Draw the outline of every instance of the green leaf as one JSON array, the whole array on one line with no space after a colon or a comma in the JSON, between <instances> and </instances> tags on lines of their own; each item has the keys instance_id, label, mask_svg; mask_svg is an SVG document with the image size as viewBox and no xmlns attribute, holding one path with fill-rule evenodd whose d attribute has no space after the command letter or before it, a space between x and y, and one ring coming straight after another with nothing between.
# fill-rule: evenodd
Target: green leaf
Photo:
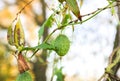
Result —
<instances>
[{"instance_id":1,"label":"green leaf","mask_svg":"<svg viewBox=\"0 0 120 81\"><path fill-rule=\"evenodd\" d=\"M24 72L24 73L19 74L16 80L17 81L33 81L31 76L28 72Z\"/></svg>"},{"instance_id":2,"label":"green leaf","mask_svg":"<svg viewBox=\"0 0 120 81\"><path fill-rule=\"evenodd\" d=\"M61 24L64 25L68 23L70 19L70 14L65 14L64 18L63 19Z\"/></svg>"},{"instance_id":3,"label":"green leaf","mask_svg":"<svg viewBox=\"0 0 120 81\"><path fill-rule=\"evenodd\" d=\"M39 33L39 41L44 32L44 26L45 28L44 24L43 24L40 29L38 33Z\"/></svg>"},{"instance_id":4,"label":"green leaf","mask_svg":"<svg viewBox=\"0 0 120 81\"><path fill-rule=\"evenodd\" d=\"M39 41L42 36L44 32L45 27L51 27L53 23L53 19L54 21L53 16L52 14L43 24L40 28L38 32Z\"/></svg>"},{"instance_id":5,"label":"green leaf","mask_svg":"<svg viewBox=\"0 0 120 81\"><path fill-rule=\"evenodd\" d=\"M53 15L51 15L47 20L46 22L45 20L45 26L47 27L51 27L54 21Z\"/></svg>"},{"instance_id":6,"label":"green leaf","mask_svg":"<svg viewBox=\"0 0 120 81\"><path fill-rule=\"evenodd\" d=\"M115 14L115 8L114 7L111 7L111 10L112 15ZM111 6L113 6L113 4L112 3L116 0L107 0L110 5L111 3Z\"/></svg>"},{"instance_id":7,"label":"green leaf","mask_svg":"<svg viewBox=\"0 0 120 81\"><path fill-rule=\"evenodd\" d=\"M115 14L115 10L113 6L111 9L112 16L113 15Z\"/></svg>"},{"instance_id":8,"label":"green leaf","mask_svg":"<svg viewBox=\"0 0 120 81\"><path fill-rule=\"evenodd\" d=\"M55 75L57 76L57 80L55 81L64 81L64 76L62 72L62 66L60 69L56 68L55 71Z\"/></svg>"},{"instance_id":9,"label":"green leaf","mask_svg":"<svg viewBox=\"0 0 120 81\"><path fill-rule=\"evenodd\" d=\"M54 50L55 48L52 44L44 43L41 44L35 47L37 49L43 49Z\"/></svg>"}]
</instances>

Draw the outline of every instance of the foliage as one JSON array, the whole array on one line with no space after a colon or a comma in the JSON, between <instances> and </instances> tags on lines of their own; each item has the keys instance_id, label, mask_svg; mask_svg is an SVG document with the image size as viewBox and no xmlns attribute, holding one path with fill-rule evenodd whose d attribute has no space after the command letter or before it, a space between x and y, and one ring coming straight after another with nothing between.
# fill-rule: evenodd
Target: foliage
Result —
<instances>
[{"instance_id":1,"label":"foliage","mask_svg":"<svg viewBox=\"0 0 120 81\"><path fill-rule=\"evenodd\" d=\"M24 73L18 75L17 79L15 80L18 81L32 81L32 77L31 76L28 72L24 72Z\"/></svg>"},{"instance_id":2,"label":"foliage","mask_svg":"<svg viewBox=\"0 0 120 81\"><path fill-rule=\"evenodd\" d=\"M17 54L16 52L15 55L15 56L19 58L17 58L18 64L20 75L18 75L18 77L16 81L32 81L31 75L29 75L29 73L25 72L29 70L29 65L28 67L27 62L24 56L25 55L25 51L33 51L33 54L30 59L36 54L39 50L43 49L55 51L60 57L66 55L68 53L70 46L70 41L68 37L64 34L59 33L59 34L55 40L51 40L53 41L53 43L49 43L50 37L58 30L62 31L61 32L67 27L70 25L73 26L71 25L81 24L89 20L98 14L102 11L106 9L111 8L112 12L113 13L114 13L114 9L113 7L118 5L112 5L117 1L108 1L109 3L108 5L102 8L97 9L97 10L92 12L88 14L82 15L80 13L79 2L78 4L77 0L59 0L61 6L57 10L53 10L53 14L51 14L49 18L43 23L38 32L38 45L34 47L26 47L25 44L25 36L21 21L19 17L19 16L26 6L30 4L31 2L31 1L20 10L17 14L17 16L13 22L11 26L9 26L7 34L8 42L11 45L16 47ZM47 36L43 42L40 42L41 38L42 37L45 30L45 27L52 28L55 24L56 28ZM53 69L55 70L55 74L53 74L57 76L57 81L63 81L64 78L63 77L62 68L59 69ZM110 65L106 68L106 72L109 73L111 73L113 75L111 71L111 69L115 64L116 66L116 60L117 58L117 63L119 62L117 57L115 60L115 63ZM75 20L71 17L74 15L76 18ZM61 19L62 20L57 20L57 17L60 17ZM85 19L82 18L86 16L89 16ZM14 27L13 24L13 23L15 23ZM71 11L73 14L70 13ZM30 58L26 57L27 58L29 59ZM15 22L16 20L16 24Z\"/></svg>"},{"instance_id":3,"label":"foliage","mask_svg":"<svg viewBox=\"0 0 120 81\"><path fill-rule=\"evenodd\" d=\"M57 76L57 80L55 81L64 81L64 76L62 72L62 66L59 70L59 68L55 68L55 73L53 74Z\"/></svg>"},{"instance_id":4,"label":"foliage","mask_svg":"<svg viewBox=\"0 0 120 81\"><path fill-rule=\"evenodd\" d=\"M39 37L38 35L39 39L39 41L44 32L45 27L51 27L54 20L53 17L53 15L51 15L44 23L41 27L38 32L39 34L38 33Z\"/></svg>"}]
</instances>

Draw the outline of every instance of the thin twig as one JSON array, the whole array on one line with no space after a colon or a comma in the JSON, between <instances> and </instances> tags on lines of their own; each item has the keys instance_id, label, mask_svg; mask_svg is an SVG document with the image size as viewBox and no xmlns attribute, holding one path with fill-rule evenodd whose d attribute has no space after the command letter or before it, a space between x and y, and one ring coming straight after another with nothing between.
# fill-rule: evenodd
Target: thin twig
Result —
<instances>
[{"instance_id":1,"label":"thin twig","mask_svg":"<svg viewBox=\"0 0 120 81\"><path fill-rule=\"evenodd\" d=\"M103 78L106 79L110 78L115 80L120 81L120 79L114 75L110 74L106 72L100 77L101 78L97 81L101 81ZM110 64L114 62L113 61L115 60L115 57L114 57L116 53L120 48L120 47L118 47L114 49L109 57L109 61L108 66L108 68ZM104 76L107 75L106 77ZM106 81L106 80L105 79L105 81Z\"/></svg>"},{"instance_id":2,"label":"thin twig","mask_svg":"<svg viewBox=\"0 0 120 81\"><path fill-rule=\"evenodd\" d=\"M17 57L15 53L13 54L12 52L12 54L17 60Z\"/></svg>"},{"instance_id":3,"label":"thin twig","mask_svg":"<svg viewBox=\"0 0 120 81\"><path fill-rule=\"evenodd\" d=\"M104 78L106 74L105 73L97 80L100 81L103 79L103 76Z\"/></svg>"},{"instance_id":4,"label":"thin twig","mask_svg":"<svg viewBox=\"0 0 120 81\"><path fill-rule=\"evenodd\" d=\"M38 48L37 51L36 49L30 58L32 58L39 50Z\"/></svg>"},{"instance_id":5,"label":"thin twig","mask_svg":"<svg viewBox=\"0 0 120 81\"><path fill-rule=\"evenodd\" d=\"M120 50L120 47L116 47L118 48L115 48L109 57L109 64L111 64L113 62L115 54L116 54L115 51L116 53L119 48Z\"/></svg>"},{"instance_id":6,"label":"thin twig","mask_svg":"<svg viewBox=\"0 0 120 81\"><path fill-rule=\"evenodd\" d=\"M110 8L114 7L119 5L120 4L113 5L115 6L109 6L114 3L114 2L110 4L103 8L99 8L96 10L88 14L82 15L82 17L88 16L92 15L92 16L81 22L82 21L78 22L79 20L78 19L73 21L71 21L68 23L59 27L55 29L48 35L44 41L44 42L48 42L47 41L52 35L52 34L58 30L59 30L69 25L81 24L81 23L85 22L90 19L92 18L102 11L107 9ZM20 14L28 4L30 4L33 0L32 1L25 5L26 6L22 8L17 14ZM39 49L37 49L31 57L36 53Z\"/></svg>"},{"instance_id":7,"label":"thin twig","mask_svg":"<svg viewBox=\"0 0 120 81\"><path fill-rule=\"evenodd\" d=\"M21 14L21 13L28 5L34 1L35 0L33 0L29 1L22 9L19 10L21 11L17 12L15 19L12 21L12 23L16 21L18 17L19 14Z\"/></svg>"},{"instance_id":8,"label":"thin twig","mask_svg":"<svg viewBox=\"0 0 120 81\"><path fill-rule=\"evenodd\" d=\"M114 7L119 6L120 4L115 4L117 5L110 6L111 4L103 8L99 8L96 10L90 13L83 15L80 16L83 17L89 16L96 13L100 11L100 12L107 9ZM77 20L71 21L71 23L78 21L78 18ZM85 20L83 21L82 22L82 23L86 21ZM79 23L80 22L76 23L79 24Z\"/></svg>"},{"instance_id":9,"label":"thin twig","mask_svg":"<svg viewBox=\"0 0 120 81\"><path fill-rule=\"evenodd\" d=\"M80 16L83 17L91 15L95 13L100 10L104 10L110 8L115 7L119 5L120 5L120 4L118 4L111 6L102 8L98 8L98 9L90 13L83 15Z\"/></svg>"},{"instance_id":10,"label":"thin twig","mask_svg":"<svg viewBox=\"0 0 120 81\"><path fill-rule=\"evenodd\" d=\"M104 10L110 8L120 5L120 4L117 4L113 6L109 6L112 4L109 4L109 5L103 8L99 8L96 10L88 14L82 15L82 17L88 16L93 14L94 15L89 18L81 22L82 21L78 22L76 22L80 20L77 19L73 21L71 21L67 24L61 26L53 30L46 39L45 42L49 39L52 34L58 30L62 29L63 28L68 25L80 24L81 23L85 22L90 19L92 18L99 13Z\"/></svg>"}]
</instances>

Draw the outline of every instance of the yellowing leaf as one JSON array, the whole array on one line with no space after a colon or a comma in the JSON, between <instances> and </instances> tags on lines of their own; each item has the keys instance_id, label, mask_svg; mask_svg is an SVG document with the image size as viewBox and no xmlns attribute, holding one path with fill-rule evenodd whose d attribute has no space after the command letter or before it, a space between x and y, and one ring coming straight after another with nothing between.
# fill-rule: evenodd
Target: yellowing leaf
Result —
<instances>
[{"instance_id":1,"label":"yellowing leaf","mask_svg":"<svg viewBox=\"0 0 120 81\"><path fill-rule=\"evenodd\" d=\"M24 31L22 27L20 19L19 18L15 26L14 33L14 42L16 47L18 47L24 45L25 41Z\"/></svg>"},{"instance_id":2,"label":"yellowing leaf","mask_svg":"<svg viewBox=\"0 0 120 81\"><path fill-rule=\"evenodd\" d=\"M83 0L80 0L80 9L83 4Z\"/></svg>"},{"instance_id":3,"label":"yellowing leaf","mask_svg":"<svg viewBox=\"0 0 120 81\"><path fill-rule=\"evenodd\" d=\"M11 45L15 44L12 42L14 41L13 38L13 33L12 26L9 26L7 33L7 39L9 44Z\"/></svg>"},{"instance_id":4,"label":"yellowing leaf","mask_svg":"<svg viewBox=\"0 0 120 81\"><path fill-rule=\"evenodd\" d=\"M81 21L82 21L81 14L80 16L80 11L76 0L66 0L66 2L68 6L75 16Z\"/></svg>"}]
</instances>

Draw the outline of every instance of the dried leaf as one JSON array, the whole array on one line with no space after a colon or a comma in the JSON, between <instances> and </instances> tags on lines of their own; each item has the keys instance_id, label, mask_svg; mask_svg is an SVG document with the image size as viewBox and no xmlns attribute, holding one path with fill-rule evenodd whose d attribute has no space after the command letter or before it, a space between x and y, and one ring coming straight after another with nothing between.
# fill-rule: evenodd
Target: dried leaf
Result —
<instances>
[{"instance_id":1,"label":"dried leaf","mask_svg":"<svg viewBox=\"0 0 120 81\"><path fill-rule=\"evenodd\" d=\"M28 70L29 70L29 66L28 66L26 61L21 53L19 53L18 56L18 68L20 73L22 73Z\"/></svg>"}]
</instances>

